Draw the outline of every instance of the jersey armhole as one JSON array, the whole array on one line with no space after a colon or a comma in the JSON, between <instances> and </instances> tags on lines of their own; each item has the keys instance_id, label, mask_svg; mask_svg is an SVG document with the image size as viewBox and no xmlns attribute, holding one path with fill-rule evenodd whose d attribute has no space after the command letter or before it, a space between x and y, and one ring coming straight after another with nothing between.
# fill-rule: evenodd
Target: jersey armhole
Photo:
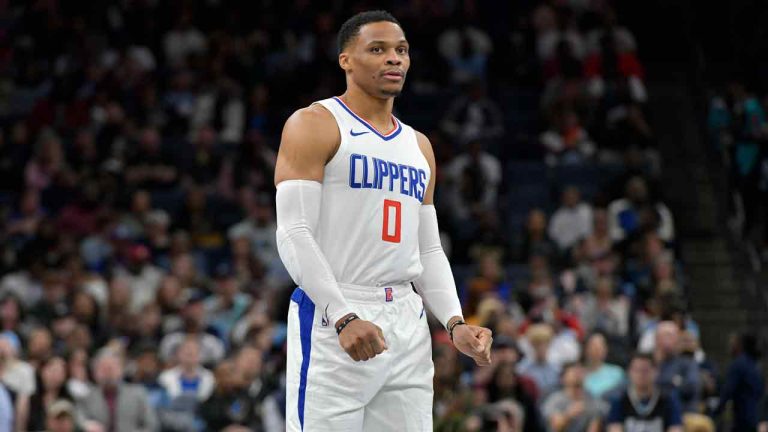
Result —
<instances>
[{"instance_id":1,"label":"jersey armhole","mask_svg":"<svg viewBox=\"0 0 768 432\"><path fill-rule=\"evenodd\" d=\"M340 154L344 153L343 151L346 146L346 141L342 127L342 120L334 109L325 102L329 100L323 100L314 102L309 105L318 105L322 107L328 111L332 115L335 120L336 125L339 131L340 141L338 146L335 152L331 158L325 163L325 167L328 167L334 164L341 158Z\"/></svg>"},{"instance_id":2,"label":"jersey armhole","mask_svg":"<svg viewBox=\"0 0 768 432\"><path fill-rule=\"evenodd\" d=\"M403 125L404 129L406 126L410 131L413 136L414 141L416 144L417 150L421 156L425 165L427 168L429 176L428 175L427 182L433 177L434 173L431 168L429 162L421 147L419 143L417 131L414 128L409 126ZM435 171L437 168L437 161L435 161Z\"/></svg>"}]
</instances>

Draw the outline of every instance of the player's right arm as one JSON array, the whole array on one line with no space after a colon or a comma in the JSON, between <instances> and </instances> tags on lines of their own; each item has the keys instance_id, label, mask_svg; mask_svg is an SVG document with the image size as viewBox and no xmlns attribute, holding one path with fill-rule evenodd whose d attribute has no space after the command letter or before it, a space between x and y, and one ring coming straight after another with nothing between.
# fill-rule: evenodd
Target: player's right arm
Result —
<instances>
[{"instance_id":1,"label":"player's right arm","mask_svg":"<svg viewBox=\"0 0 768 432\"><path fill-rule=\"evenodd\" d=\"M355 312L343 295L328 263L314 237L320 215L324 168L337 150L341 140L338 128L331 114L323 106L314 105L297 111L287 120L283 131L275 169L277 228L276 235L279 255L293 280L327 316L330 322L334 322L337 329L344 320ZM371 322L358 319L350 322L339 334L339 341L343 349L356 361L370 359L387 348L381 329Z\"/></svg>"}]
</instances>

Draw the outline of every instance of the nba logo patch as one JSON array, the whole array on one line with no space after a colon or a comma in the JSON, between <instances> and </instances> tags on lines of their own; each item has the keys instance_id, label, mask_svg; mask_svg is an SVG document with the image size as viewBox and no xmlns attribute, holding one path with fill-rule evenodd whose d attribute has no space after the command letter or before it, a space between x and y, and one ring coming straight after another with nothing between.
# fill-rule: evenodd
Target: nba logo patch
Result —
<instances>
[{"instance_id":1,"label":"nba logo patch","mask_svg":"<svg viewBox=\"0 0 768 432\"><path fill-rule=\"evenodd\" d=\"M390 302L393 301L393 297L392 288L390 287L386 287L385 289L384 287L385 293L385 300L386 302Z\"/></svg>"}]
</instances>

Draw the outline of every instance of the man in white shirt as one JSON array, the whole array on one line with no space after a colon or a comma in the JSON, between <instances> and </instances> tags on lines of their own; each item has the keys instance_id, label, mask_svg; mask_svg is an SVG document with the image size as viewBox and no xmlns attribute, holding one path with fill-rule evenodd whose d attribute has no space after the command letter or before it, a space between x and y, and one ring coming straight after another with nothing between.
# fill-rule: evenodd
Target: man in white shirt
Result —
<instances>
[{"instance_id":1,"label":"man in white shirt","mask_svg":"<svg viewBox=\"0 0 768 432\"><path fill-rule=\"evenodd\" d=\"M562 206L553 214L548 228L550 237L555 241L560 249L564 251L572 247L580 240L590 235L592 231L592 209L589 204L581 201L580 191L575 186L570 186L565 188L562 194Z\"/></svg>"}]
</instances>

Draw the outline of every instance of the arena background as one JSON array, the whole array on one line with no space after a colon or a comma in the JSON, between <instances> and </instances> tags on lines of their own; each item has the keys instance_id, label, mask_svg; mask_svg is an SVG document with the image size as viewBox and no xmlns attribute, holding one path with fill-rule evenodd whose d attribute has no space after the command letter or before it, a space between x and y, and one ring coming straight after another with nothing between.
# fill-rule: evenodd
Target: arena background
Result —
<instances>
[{"instance_id":1,"label":"arena background","mask_svg":"<svg viewBox=\"0 0 768 432\"><path fill-rule=\"evenodd\" d=\"M768 6L760 2L613 2L606 0L534 1L182 1L66 2L0 1L0 378L0 431L11 418L18 430L44 430L74 420L82 430L96 430L91 396L110 377L109 360L116 353L126 361L111 376L130 383L147 409L137 414L163 430L219 430L235 424L257 431L283 431L286 312L292 286L275 250L273 169L283 122L294 110L343 91L345 79L337 64L336 32L343 21L360 10L386 8L400 20L411 46L412 67L394 114L430 137L438 162L437 203L443 237L468 320L494 329L494 367L482 370L457 353L434 322L435 430L505 430L499 412L521 412L522 431L541 430L547 419L545 395L558 390L557 369L584 356L591 368L600 359L595 332L607 341L607 362L621 370L634 350L660 351L653 339L658 322L672 319L679 329L668 352L658 355L695 366L693 377L661 383L683 391L683 408L706 429L730 430L734 415L717 411L719 395L732 393L741 401L764 396L740 391L743 369L731 367L730 335L749 329L762 341L767 327L768 166L766 108ZM550 344L546 370L531 374L532 342ZM193 392L178 388L182 369L196 378Z\"/></svg>"}]
</instances>

